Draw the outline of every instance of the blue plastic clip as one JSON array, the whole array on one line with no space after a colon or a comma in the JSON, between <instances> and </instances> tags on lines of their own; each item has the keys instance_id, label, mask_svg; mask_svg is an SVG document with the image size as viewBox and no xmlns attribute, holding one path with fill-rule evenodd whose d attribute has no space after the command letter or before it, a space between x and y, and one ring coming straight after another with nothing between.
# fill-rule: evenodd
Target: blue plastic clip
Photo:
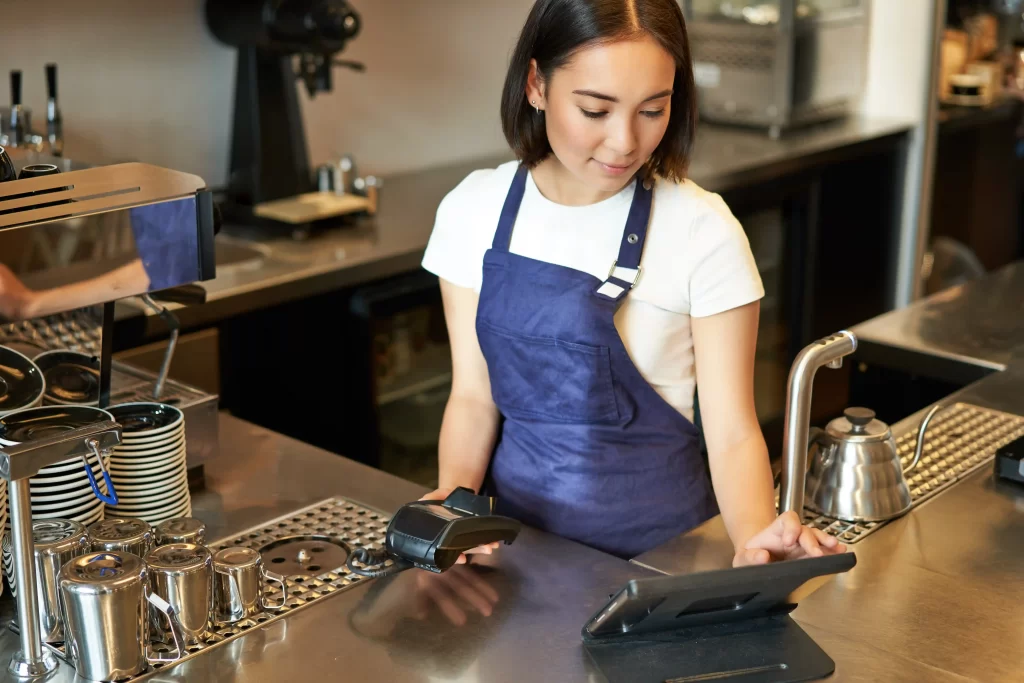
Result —
<instances>
[{"instance_id":1,"label":"blue plastic clip","mask_svg":"<svg viewBox=\"0 0 1024 683\"><path fill-rule=\"evenodd\" d=\"M94 439L90 439L89 444L96 456L105 482L110 493L109 497L103 494L99 488L86 455L83 454L82 458L89 481L95 495L106 504L114 506L118 505L118 497L114 486L104 465L100 451L98 442Z\"/></svg>"}]
</instances>

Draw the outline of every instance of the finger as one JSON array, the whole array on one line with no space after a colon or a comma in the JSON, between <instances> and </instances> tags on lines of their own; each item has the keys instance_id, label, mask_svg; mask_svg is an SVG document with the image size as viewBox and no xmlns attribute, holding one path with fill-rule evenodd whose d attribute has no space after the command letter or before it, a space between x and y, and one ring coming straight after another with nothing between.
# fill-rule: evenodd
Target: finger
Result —
<instances>
[{"instance_id":1,"label":"finger","mask_svg":"<svg viewBox=\"0 0 1024 683\"><path fill-rule=\"evenodd\" d=\"M494 549L489 544L484 546L480 546L463 551L467 554L493 554Z\"/></svg>"},{"instance_id":2,"label":"finger","mask_svg":"<svg viewBox=\"0 0 1024 683\"><path fill-rule=\"evenodd\" d=\"M746 548L735 555L733 565L736 567L766 564L771 560L770 554L767 550L756 548Z\"/></svg>"},{"instance_id":3,"label":"finger","mask_svg":"<svg viewBox=\"0 0 1024 683\"><path fill-rule=\"evenodd\" d=\"M804 531L800 533L799 538L800 545L806 554L811 557L819 557L823 555L823 552L819 546L816 538L810 528L804 528Z\"/></svg>"},{"instance_id":4,"label":"finger","mask_svg":"<svg viewBox=\"0 0 1024 683\"><path fill-rule=\"evenodd\" d=\"M442 488L438 488L431 492L423 495L419 500L424 501L436 501L440 502L445 500L452 491L454 489Z\"/></svg>"},{"instance_id":5,"label":"finger","mask_svg":"<svg viewBox=\"0 0 1024 683\"><path fill-rule=\"evenodd\" d=\"M838 539L834 539L834 543L831 547L819 545L819 547L823 549L823 554L829 555L836 554L840 554L846 552L847 546L841 542L838 541Z\"/></svg>"},{"instance_id":6,"label":"finger","mask_svg":"<svg viewBox=\"0 0 1024 683\"><path fill-rule=\"evenodd\" d=\"M819 544L820 545L833 550L837 548L841 545L837 538L819 529L812 528L812 531L817 539Z\"/></svg>"},{"instance_id":7,"label":"finger","mask_svg":"<svg viewBox=\"0 0 1024 683\"><path fill-rule=\"evenodd\" d=\"M458 557L455 563L455 564L459 565L460 564L466 564L468 560L467 559L466 555L463 553Z\"/></svg>"},{"instance_id":8,"label":"finger","mask_svg":"<svg viewBox=\"0 0 1024 683\"><path fill-rule=\"evenodd\" d=\"M781 536L783 545L788 548L794 546L797 542L801 535L802 525L795 511L788 511L778 518L781 525Z\"/></svg>"}]
</instances>

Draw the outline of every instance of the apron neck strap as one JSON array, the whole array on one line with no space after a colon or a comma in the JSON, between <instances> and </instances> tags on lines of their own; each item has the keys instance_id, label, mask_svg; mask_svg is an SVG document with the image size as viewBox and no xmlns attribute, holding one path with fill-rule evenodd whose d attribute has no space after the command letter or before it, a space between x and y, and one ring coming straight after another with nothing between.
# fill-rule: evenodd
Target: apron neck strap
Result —
<instances>
[{"instance_id":1,"label":"apron neck strap","mask_svg":"<svg viewBox=\"0 0 1024 683\"><path fill-rule=\"evenodd\" d=\"M642 180L638 178L620 243L617 259L611 266L608 277L597 290L597 294L607 298L618 300L635 285L639 277L641 260L651 212L653 196L653 181ZM521 164L518 168L505 199L491 247L496 251L508 252L513 229L525 191L529 168Z\"/></svg>"},{"instance_id":2,"label":"apron neck strap","mask_svg":"<svg viewBox=\"0 0 1024 683\"><path fill-rule=\"evenodd\" d=\"M621 241L617 259L611 266L608 276L596 290L596 295L617 301L636 285L641 271L640 264L649 223L653 198L653 180L642 180L638 178Z\"/></svg>"},{"instance_id":3,"label":"apron neck strap","mask_svg":"<svg viewBox=\"0 0 1024 683\"><path fill-rule=\"evenodd\" d=\"M528 171L527 167L521 164L518 168L506 197L492 243L492 247L495 251L508 252L513 229L525 191Z\"/></svg>"}]
</instances>

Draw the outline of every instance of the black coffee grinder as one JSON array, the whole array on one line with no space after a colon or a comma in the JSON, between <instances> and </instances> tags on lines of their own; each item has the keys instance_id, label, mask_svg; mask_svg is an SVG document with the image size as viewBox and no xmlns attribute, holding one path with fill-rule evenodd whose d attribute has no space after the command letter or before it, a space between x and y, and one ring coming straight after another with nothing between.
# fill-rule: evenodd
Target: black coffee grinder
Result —
<instances>
[{"instance_id":1,"label":"black coffee grinder","mask_svg":"<svg viewBox=\"0 0 1024 683\"><path fill-rule=\"evenodd\" d=\"M310 96L332 90L332 68L337 65L363 71L363 64L334 58L361 29L360 17L346 0L206 0L206 19L211 32L220 42L238 48L232 140L228 184L220 207L226 222L302 234L307 233L315 223L339 214L327 208L318 215L306 211L286 220L273 217L282 215L262 209L271 205L288 209L289 199L307 197L316 189L310 168L305 134L294 81L302 80ZM293 66L297 55L299 68Z\"/></svg>"}]
</instances>

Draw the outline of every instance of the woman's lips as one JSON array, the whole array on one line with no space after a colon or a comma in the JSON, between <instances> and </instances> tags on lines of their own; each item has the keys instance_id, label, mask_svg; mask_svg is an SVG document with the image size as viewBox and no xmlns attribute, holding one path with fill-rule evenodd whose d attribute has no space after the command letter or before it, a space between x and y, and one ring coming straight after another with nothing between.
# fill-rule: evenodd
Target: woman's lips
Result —
<instances>
[{"instance_id":1,"label":"woman's lips","mask_svg":"<svg viewBox=\"0 0 1024 683\"><path fill-rule=\"evenodd\" d=\"M613 165L602 162L595 159L595 161L603 171L609 174L616 175L622 174L631 168L633 164L621 165Z\"/></svg>"}]
</instances>

